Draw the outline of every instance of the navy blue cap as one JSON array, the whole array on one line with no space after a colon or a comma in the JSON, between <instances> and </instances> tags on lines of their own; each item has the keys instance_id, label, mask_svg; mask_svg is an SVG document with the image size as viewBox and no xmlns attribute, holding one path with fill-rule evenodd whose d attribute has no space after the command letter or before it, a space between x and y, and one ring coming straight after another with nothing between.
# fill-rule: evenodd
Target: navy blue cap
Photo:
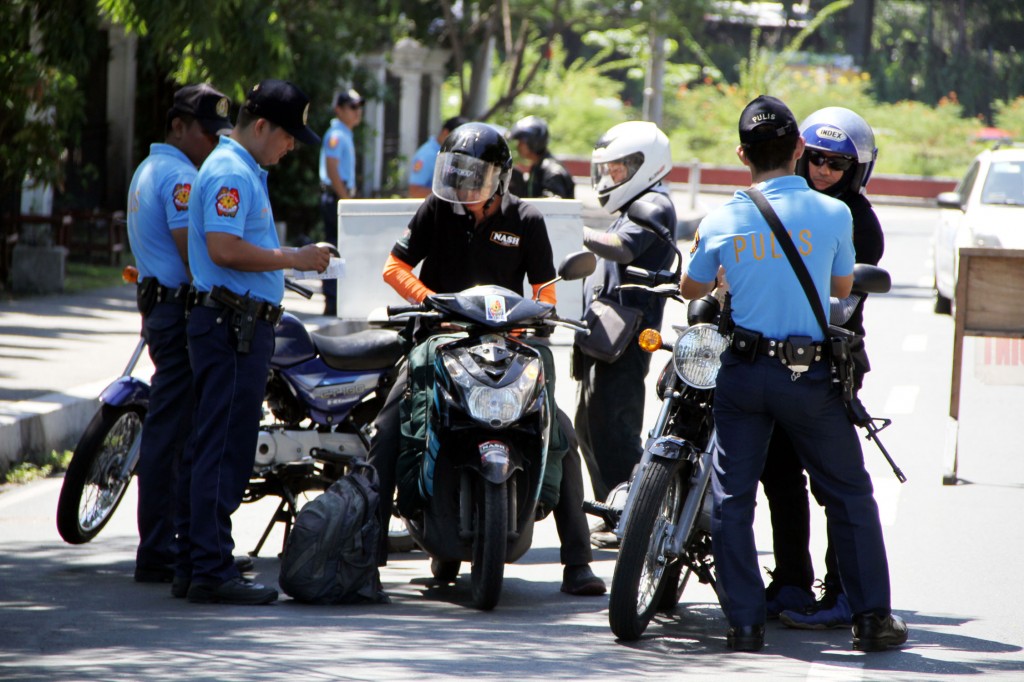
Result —
<instances>
[{"instance_id":1,"label":"navy blue cap","mask_svg":"<svg viewBox=\"0 0 1024 682\"><path fill-rule=\"evenodd\" d=\"M780 100L772 96L762 95L749 102L743 111L739 120L739 137L741 143L746 144L761 142L777 138L791 133L798 134L799 130L797 122L790 109Z\"/></svg>"},{"instance_id":2,"label":"navy blue cap","mask_svg":"<svg viewBox=\"0 0 1024 682\"><path fill-rule=\"evenodd\" d=\"M297 86L290 82L276 79L266 79L254 86L247 95L244 107L248 112L258 117L263 118L280 127L304 144L315 145L320 143L320 137L307 126L310 99Z\"/></svg>"},{"instance_id":3,"label":"navy blue cap","mask_svg":"<svg viewBox=\"0 0 1024 682\"><path fill-rule=\"evenodd\" d=\"M349 89L341 91L335 94L333 102L333 108L335 108L346 105L351 105L357 107L362 106L364 102L363 98L355 89L349 88Z\"/></svg>"},{"instance_id":4,"label":"navy blue cap","mask_svg":"<svg viewBox=\"0 0 1024 682\"><path fill-rule=\"evenodd\" d=\"M176 114L184 114L189 115L199 121L205 131L210 134L215 135L221 134L231 129L232 125L228 115L230 102L226 96L211 86L205 83L185 86L175 92L172 106L168 114L168 121L172 120Z\"/></svg>"}]
</instances>

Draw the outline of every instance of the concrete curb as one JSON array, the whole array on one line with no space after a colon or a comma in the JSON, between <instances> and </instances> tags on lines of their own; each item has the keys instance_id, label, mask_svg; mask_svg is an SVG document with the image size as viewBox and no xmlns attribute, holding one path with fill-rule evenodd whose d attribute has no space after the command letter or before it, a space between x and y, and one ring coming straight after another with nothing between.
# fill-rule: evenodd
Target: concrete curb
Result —
<instances>
[{"instance_id":1,"label":"concrete curb","mask_svg":"<svg viewBox=\"0 0 1024 682\"><path fill-rule=\"evenodd\" d=\"M39 460L53 450L61 451L73 449L84 430L100 406L98 395L110 382L104 381L74 388L62 393L51 393L33 400L29 400L8 404L0 416L0 470L5 471L22 461L31 461L41 465Z\"/></svg>"}]
</instances>

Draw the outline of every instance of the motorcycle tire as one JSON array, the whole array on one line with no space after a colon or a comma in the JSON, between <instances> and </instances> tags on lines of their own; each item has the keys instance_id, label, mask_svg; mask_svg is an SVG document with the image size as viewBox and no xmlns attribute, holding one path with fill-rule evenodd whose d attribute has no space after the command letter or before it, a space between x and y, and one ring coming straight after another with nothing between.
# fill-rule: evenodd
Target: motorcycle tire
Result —
<instances>
[{"instance_id":1,"label":"motorcycle tire","mask_svg":"<svg viewBox=\"0 0 1024 682\"><path fill-rule=\"evenodd\" d=\"M508 524L508 488L507 483L496 484L489 481L481 481L480 492L475 520L476 524L473 543L473 554L471 570L471 581L473 605L480 610L490 611L496 606L501 593L507 550Z\"/></svg>"},{"instance_id":2,"label":"motorcycle tire","mask_svg":"<svg viewBox=\"0 0 1024 682\"><path fill-rule=\"evenodd\" d=\"M675 523L680 513L685 495L685 487L677 472L679 464L654 460L649 463L640 479L634 485L638 486L636 501L627 519L614 571L609 598L609 625L618 639L628 641L638 640L658 609L667 583L666 577L672 565L667 564L664 554L664 546L667 542L666 527Z\"/></svg>"},{"instance_id":3,"label":"motorcycle tire","mask_svg":"<svg viewBox=\"0 0 1024 682\"><path fill-rule=\"evenodd\" d=\"M409 532L404 521L398 515L393 515L389 524L387 540L387 548L389 553L404 553L412 551L417 547L416 543Z\"/></svg>"},{"instance_id":4,"label":"motorcycle tire","mask_svg":"<svg viewBox=\"0 0 1024 682\"><path fill-rule=\"evenodd\" d=\"M678 604L692 571L689 567L684 567L680 560L670 565L666 571L663 579L665 586L658 601L657 608L658 612L668 612L673 610Z\"/></svg>"},{"instance_id":5,"label":"motorcycle tire","mask_svg":"<svg viewBox=\"0 0 1024 682\"><path fill-rule=\"evenodd\" d=\"M76 447L64 478L57 507L57 527L62 539L71 544L82 544L91 541L105 526L117 508L134 474L145 411L142 407L102 405L85 430Z\"/></svg>"}]
</instances>

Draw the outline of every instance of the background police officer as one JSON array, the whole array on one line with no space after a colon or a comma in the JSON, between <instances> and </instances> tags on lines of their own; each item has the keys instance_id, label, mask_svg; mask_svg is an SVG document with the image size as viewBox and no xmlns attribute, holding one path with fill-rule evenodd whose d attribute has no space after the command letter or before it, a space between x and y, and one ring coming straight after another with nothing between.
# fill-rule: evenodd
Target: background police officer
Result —
<instances>
[{"instance_id":1,"label":"background police officer","mask_svg":"<svg viewBox=\"0 0 1024 682\"><path fill-rule=\"evenodd\" d=\"M811 363L805 372L794 372L780 360L807 338L820 345L824 339L806 295L763 217L748 196L741 193L703 219L681 287L685 299L700 298L712 289L722 269L732 292L734 331L732 348L723 352L714 401L717 436L712 477L712 538L720 602L729 622L727 645L734 650L753 651L763 647L766 603L752 527L756 492L774 424L785 428L811 480L815 497L827 508L828 526L854 617L853 648L878 651L907 641L907 625L891 612L888 567L879 514L854 427L848 418L839 390L832 384L827 356ZM851 293L854 262L851 215L846 205L811 189L793 170L805 147L790 109L776 98L760 96L748 104L740 116L738 157L751 170L752 184L766 196L796 244L824 307L830 293L842 299Z\"/></svg>"},{"instance_id":2,"label":"background police officer","mask_svg":"<svg viewBox=\"0 0 1024 682\"><path fill-rule=\"evenodd\" d=\"M408 194L410 198L425 198L430 196L437 154L450 133L458 127L470 121L466 117L456 116L448 119L444 122L438 134L429 138L417 149L410 163Z\"/></svg>"},{"instance_id":3,"label":"background police officer","mask_svg":"<svg viewBox=\"0 0 1024 682\"><path fill-rule=\"evenodd\" d=\"M274 324L281 314L285 268L323 271L329 263L328 248L308 245L298 249L280 247L266 184L267 172L261 167L275 164L299 142L316 145L320 138L306 126L309 98L291 82L265 79L250 90L230 136L225 136L200 169L193 188L189 224L189 256L197 297L188 321L188 342L196 389L195 437L190 473L190 517L178 530L188 553L180 556L172 592L193 602L260 604L277 600L277 591L241 577L232 559L231 514L238 508L253 467L264 391L274 344Z\"/></svg>"},{"instance_id":4,"label":"background police officer","mask_svg":"<svg viewBox=\"0 0 1024 682\"><path fill-rule=\"evenodd\" d=\"M516 141L519 158L525 161L525 168L521 169L517 167L514 171L509 190L515 195L527 198L545 197L574 198L575 185L572 176L553 156L548 149L549 137L549 129L545 120L536 116L528 116L517 121L509 131L508 138Z\"/></svg>"},{"instance_id":5,"label":"background police officer","mask_svg":"<svg viewBox=\"0 0 1024 682\"><path fill-rule=\"evenodd\" d=\"M142 434L140 457L136 470L139 485L137 519L140 538L134 575L136 582L171 582L173 577L175 493L181 453L190 432L193 405L192 376L186 343L185 303L191 278L188 267L187 235L190 192L198 167L217 145L217 135L231 129L228 98L208 84L188 85L176 91L167 117L165 142L151 144L149 156L135 170L128 193L127 233L139 275L138 300L143 325L142 330L155 371L152 377L149 404Z\"/></svg>"},{"instance_id":6,"label":"background police officer","mask_svg":"<svg viewBox=\"0 0 1024 682\"><path fill-rule=\"evenodd\" d=\"M319 173L321 185L321 213L327 242L337 247L338 233L337 203L339 199L350 199L356 197L356 151L353 130L362 120L364 100L356 90L350 89L336 93L331 107L335 116L323 137L319 160ZM322 289L325 299L325 315L336 316L337 279L325 279L322 283Z\"/></svg>"}]
</instances>

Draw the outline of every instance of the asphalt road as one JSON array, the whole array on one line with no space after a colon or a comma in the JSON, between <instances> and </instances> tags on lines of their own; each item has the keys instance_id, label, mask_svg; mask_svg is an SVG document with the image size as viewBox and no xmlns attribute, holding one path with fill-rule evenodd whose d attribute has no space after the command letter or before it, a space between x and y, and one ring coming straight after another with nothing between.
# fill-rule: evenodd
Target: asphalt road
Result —
<instances>
[{"instance_id":1,"label":"asphalt road","mask_svg":"<svg viewBox=\"0 0 1024 682\"><path fill-rule=\"evenodd\" d=\"M709 587L690 584L675 612L658 618L638 643L617 643L607 626L607 597L575 598L559 593L560 571L553 521L540 523L534 547L519 563L508 566L501 600L495 612L481 613L469 607L468 575L451 588L432 587L428 562L420 552L396 556L381 575L392 604L349 607L310 607L284 599L268 607L199 606L172 599L166 586L141 585L131 582L135 544L133 489L109 525L93 543L75 547L63 544L55 530L54 512L61 479L47 479L0 493L0 677L13 680L457 679L750 679L853 680L1024 679L1024 594L1019 586L1019 566L1024 556L1024 531L1018 521L1024 496L1024 460L1020 456L1024 386L982 384L975 375L973 349L966 354L960 433L960 485L943 487L953 320L931 313L928 242L934 210L900 207L878 207L888 242L883 264L893 274L893 293L870 300L866 320L872 364L863 397L870 411L895 420L881 437L910 480L899 485L875 447L865 442L865 456L875 482L888 547L894 607L912 629L905 648L880 654L852 653L847 631L806 632L769 625L765 650L755 654L732 654L724 648L725 621ZM272 501L243 506L235 520L238 551L252 548L272 512ZM276 583L279 530L256 561L257 580ZM573 405L575 388L567 378L567 347L556 345L560 404ZM772 566L767 513L754 522L763 565ZM812 544L817 568L821 571L824 546L824 515L815 510ZM596 551L595 572L610 581L616 553ZM670 304L670 322L682 313Z\"/></svg>"}]
</instances>

